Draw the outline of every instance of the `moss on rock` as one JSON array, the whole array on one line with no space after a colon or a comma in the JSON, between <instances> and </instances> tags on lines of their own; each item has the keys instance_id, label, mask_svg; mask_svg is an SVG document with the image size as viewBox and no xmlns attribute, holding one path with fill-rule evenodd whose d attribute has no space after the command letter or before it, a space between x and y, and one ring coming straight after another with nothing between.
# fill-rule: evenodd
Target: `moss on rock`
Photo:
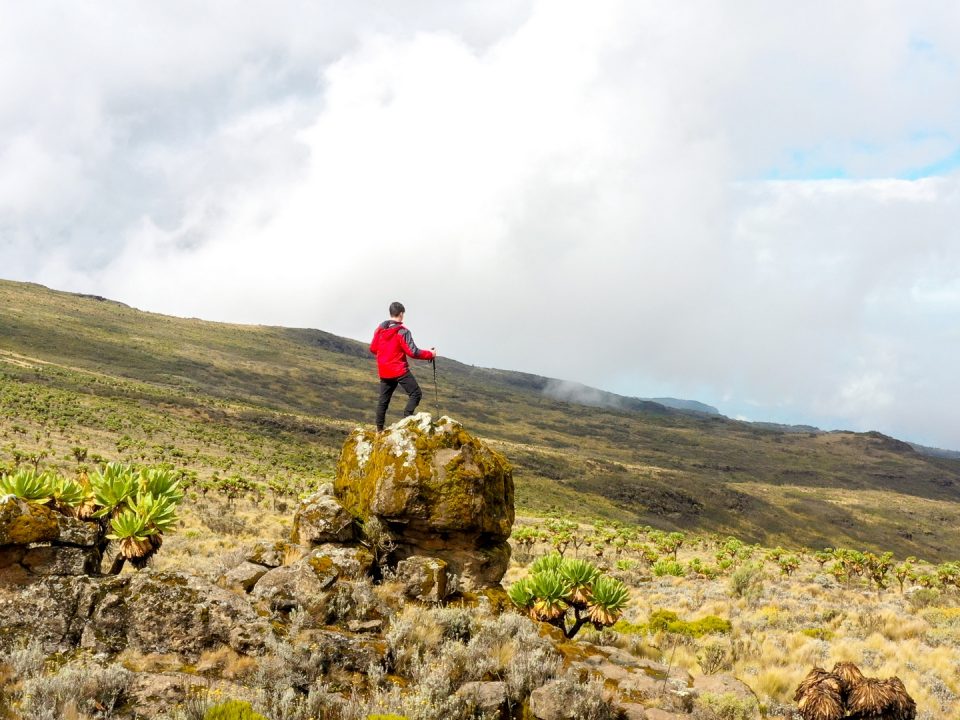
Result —
<instances>
[{"instance_id":1,"label":"moss on rock","mask_svg":"<svg viewBox=\"0 0 960 720\"><path fill-rule=\"evenodd\" d=\"M493 540L507 540L514 522L514 487L511 467L506 458L466 432L461 424L445 416L432 423L429 413L421 413L398 422L381 435L359 428L345 442L338 465L334 489L341 504L358 519L365 521L374 515L386 521L398 521L433 532L483 533Z\"/></svg>"},{"instance_id":2,"label":"moss on rock","mask_svg":"<svg viewBox=\"0 0 960 720\"><path fill-rule=\"evenodd\" d=\"M59 537L60 529L56 513L48 507L10 497L0 504L0 545L23 544L52 541Z\"/></svg>"},{"instance_id":3,"label":"moss on rock","mask_svg":"<svg viewBox=\"0 0 960 720\"><path fill-rule=\"evenodd\" d=\"M511 551L507 542L514 520L514 488L511 465L505 457L465 431L461 424L445 416L434 422L429 414L421 413L398 422L382 434L357 428L348 438L342 450L333 490L341 505L360 522L367 544L389 554L388 564L418 555L443 561L458 579L457 588L467 590L498 585L506 569Z\"/></svg>"}]
</instances>

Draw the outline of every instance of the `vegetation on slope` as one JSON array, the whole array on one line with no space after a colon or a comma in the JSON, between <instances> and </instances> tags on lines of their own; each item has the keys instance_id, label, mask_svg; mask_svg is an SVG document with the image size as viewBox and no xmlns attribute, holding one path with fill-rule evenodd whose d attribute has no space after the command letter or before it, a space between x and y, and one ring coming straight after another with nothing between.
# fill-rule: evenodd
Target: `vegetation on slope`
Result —
<instances>
[{"instance_id":1,"label":"vegetation on slope","mask_svg":"<svg viewBox=\"0 0 960 720\"><path fill-rule=\"evenodd\" d=\"M166 462L205 486L292 496L332 473L334 461L348 429L371 418L376 392L373 364L364 344L314 330L228 325L144 313L111 301L48 290L39 286L0 281L0 470L26 463L67 468L103 460ZM440 358L440 408L488 439L515 463L518 506L529 511L574 508L584 517L596 516L672 529L694 529L731 534L772 546L855 546L936 560L956 557L960 542L960 460L922 456L907 445L878 434L786 432L711 416L684 414L649 402L617 411L556 401L543 395L549 381L533 375L476 368ZM422 408L433 411L433 399L428 392Z\"/></svg>"}]
</instances>

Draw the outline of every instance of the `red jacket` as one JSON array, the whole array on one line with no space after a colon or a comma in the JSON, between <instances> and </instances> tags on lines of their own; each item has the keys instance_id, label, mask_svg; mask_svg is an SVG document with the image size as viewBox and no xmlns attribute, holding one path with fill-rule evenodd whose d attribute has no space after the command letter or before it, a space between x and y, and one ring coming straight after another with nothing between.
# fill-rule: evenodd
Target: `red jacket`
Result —
<instances>
[{"instance_id":1,"label":"red jacket","mask_svg":"<svg viewBox=\"0 0 960 720\"><path fill-rule=\"evenodd\" d=\"M387 320L380 324L375 331L369 350L376 355L379 375L383 379L394 379L404 375L409 371L407 356L423 360L430 360L434 358L434 353L417 348L410 332L405 326L393 320Z\"/></svg>"}]
</instances>

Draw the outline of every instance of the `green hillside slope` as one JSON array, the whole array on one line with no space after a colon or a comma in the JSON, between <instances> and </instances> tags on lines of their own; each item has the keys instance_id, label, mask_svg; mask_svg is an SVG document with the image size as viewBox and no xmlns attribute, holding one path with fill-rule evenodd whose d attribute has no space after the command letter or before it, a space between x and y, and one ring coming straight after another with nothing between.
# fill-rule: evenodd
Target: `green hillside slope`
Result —
<instances>
[{"instance_id":1,"label":"green hillside slope","mask_svg":"<svg viewBox=\"0 0 960 720\"><path fill-rule=\"evenodd\" d=\"M363 344L316 330L222 324L146 313L107 300L52 291L36 285L0 281L0 465L28 462L68 466L78 457L168 461L202 478L225 477L295 485L331 475L342 438L356 423L371 422L377 391L374 362ZM663 527L727 533L768 545L875 548L937 561L960 557L960 460L926 457L904 443L877 434L786 432L709 415L690 415L649 402L625 398L618 410L561 402L546 395L549 379L526 374L478 368L440 358L440 412L455 417L499 447L515 463L519 504L530 513L556 510L586 517L603 517ZM436 410L428 364L419 371L425 395L421 410ZM402 403L395 403L388 421L396 420Z\"/></svg>"}]
</instances>

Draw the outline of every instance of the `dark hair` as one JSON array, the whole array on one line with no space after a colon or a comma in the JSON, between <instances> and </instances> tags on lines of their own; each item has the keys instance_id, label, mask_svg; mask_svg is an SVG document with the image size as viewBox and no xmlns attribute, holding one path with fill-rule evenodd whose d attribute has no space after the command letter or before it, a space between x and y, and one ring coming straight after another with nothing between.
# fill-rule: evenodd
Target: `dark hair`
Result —
<instances>
[{"instance_id":1,"label":"dark hair","mask_svg":"<svg viewBox=\"0 0 960 720\"><path fill-rule=\"evenodd\" d=\"M400 314L405 312L405 308L402 303L398 302L392 302L389 307L389 311L390 317L398 317Z\"/></svg>"}]
</instances>

